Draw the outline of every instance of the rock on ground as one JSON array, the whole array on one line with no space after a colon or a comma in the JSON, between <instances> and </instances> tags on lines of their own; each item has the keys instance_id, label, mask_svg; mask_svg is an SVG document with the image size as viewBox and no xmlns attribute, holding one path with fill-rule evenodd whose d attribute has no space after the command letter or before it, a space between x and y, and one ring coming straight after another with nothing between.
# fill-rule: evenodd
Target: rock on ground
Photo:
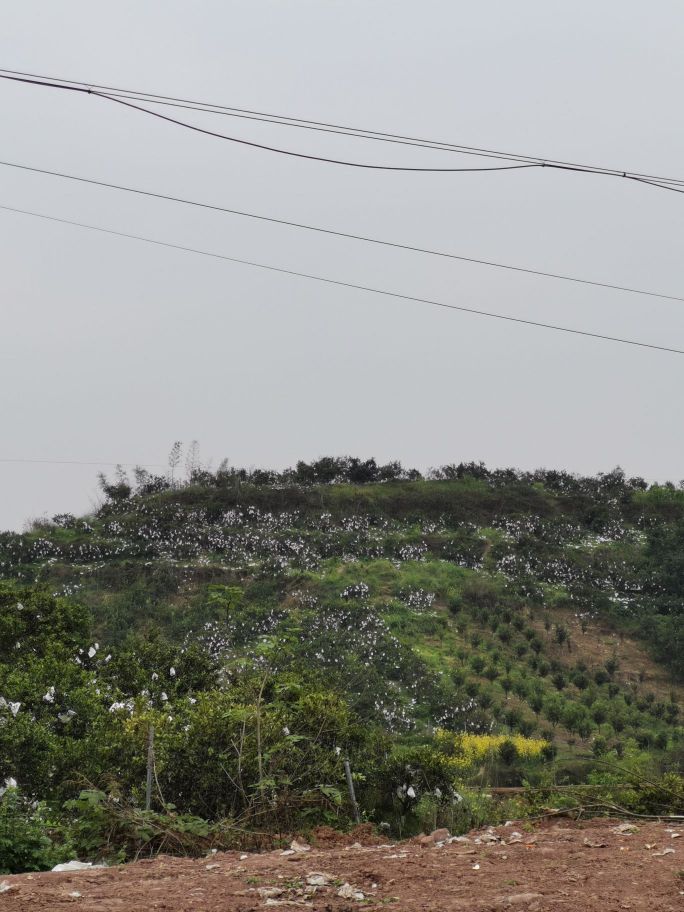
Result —
<instances>
[{"instance_id":1,"label":"rock on ground","mask_svg":"<svg viewBox=\"0 0 684 912\"><path fill-rule=\"evenodd\" d=\"M253 912L270 907L332 912L396 909L405 912L495 912L522 910L526 912L681 912L684 907L684 841L676 838L683 828L651 823L621 829L617 820L597 820L576 824L566 820L549 820L530 832L523 824L495 829L496 841L482 838L487 832L473 833L468 843L432 838L432 845L421 845L420 838L399 844L368 845L338 843L311 846L308 852L249 854L234 852L213 854L210 860L163 857L114 868L5 877L2 907L11 912L49 912L69 906L80 912L216 912ZM675 850L661 855L665 847Z\"/></svg>"}]
</instances>

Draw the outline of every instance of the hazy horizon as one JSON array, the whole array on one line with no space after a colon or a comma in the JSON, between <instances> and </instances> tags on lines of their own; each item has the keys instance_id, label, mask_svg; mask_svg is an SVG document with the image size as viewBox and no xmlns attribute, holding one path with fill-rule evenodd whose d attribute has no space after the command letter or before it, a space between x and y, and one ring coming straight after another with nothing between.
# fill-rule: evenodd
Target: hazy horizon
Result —
<instances>
[{"instance_id":1,"label":"hazy horizon","mask_svg":"<svg viewBox=\"0 0 684 912\"><path fill-rule=\"evenodd\" d=\"M105 499L100 489L97 477L100 471L109 479L113 480L119 467L107 465L98 470L94 466L92 482L80 497L80 505L74 509L73 505L53 511L53 515L64 512L70 512L79 515L87 515L95 512ZM489 470L510 468L522 471L534 471L538 469L553 469L566 471L580 476L604 474L619 468L625 471L626 477L641 477L650 484L661 484L669 482L678 485L684 485L684 479L663 479L649 478L637 472L630 472L620 465L600 468L592 472L577 472L570 468L561 466L514 466L485 464ZM446 464L481 460L463 460L457 459L421 466L410 464L403 460L390 457L385 460L376 460L380 462L399 461L407 469L417 469L425 475L431 470ZM13 530L21 531L30 527L31 523L37 520L53 518L44 510L25 517ZM276 465L265 464L235 465L231 463L231 467L249 469L260 468L281 471L294 466L294 462L290 464ZM169 466L161 464L147 464L148 472L169 476ZM319 454L303 461L309 462L322 456L357 456L362 459L376 458L371 454L361 455L350 453ZM200 452L200 467L215 471L221 460L205 459ZM182 465L188 448L184 448L180 468L175 471L176 478L181 482L187 480L187 469ZM134 481L134 471L135 465L121 466L130 480ZM55 468L75 468L63 465Z\"/></svg>"},{"instance_id":2,"label":"hazy horizon","mask_svg":"<svg viewBox=\"0 0 684 912\"><path fill-rule=\"evenodd\" d=\"M11 459L165 464L172 441L199 439L204 460L280 468L327 454L396 459L421 469L450 462L481 460L491 467L557 468L589 475L621 465L628 474L677 483L683 475L684 428L675 411L684 358L331 287L0 210L3 271L0 352L0 529L20 529L29 518L87 510L96 492L97 466L2 462ZM28 0L5 9L0 44L1 67L459 143L679 177L684 148L677 89L684 76L684 7L669 0L651 17L635 1L553 7L538 0L477 6L428 0L418 6L403 0L237 4L168 2L49 5ZM424 174L364 171L280 156L201 136L102 100L0 81L4 160L151 190L247 211L469 256L682 296L683 196L628 181L544 169L480 174ZM260 262L532 320L684 349L682 303L578 285L369 245L92 187L0 166L0 204ZM305 153L385 164L446 167L469 166L474 160L450 153L363 141L188 111L186 119L236 136Z\"/></svg>"}]
</instances>

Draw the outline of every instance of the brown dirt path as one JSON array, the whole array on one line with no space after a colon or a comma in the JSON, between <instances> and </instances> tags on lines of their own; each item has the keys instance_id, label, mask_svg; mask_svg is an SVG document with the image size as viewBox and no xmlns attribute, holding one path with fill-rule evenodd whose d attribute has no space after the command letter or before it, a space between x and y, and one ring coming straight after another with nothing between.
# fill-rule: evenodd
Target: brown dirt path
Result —
<instances>
[{"instance_id":1,"label":"brown dirt path","mask_svg":"<svg viewBox=\"0 0 684 912\"><path fill-rule=\"evenodd\" d=\"M0 878L11 889L0 894L0 908L9 912L55 912L73 908L75 912L152 912L256 912L260 910L310 909L319 912L392 909L402 912L491 912L508 909L529 912L671 912L684 910L684 830L661 823L642 824L631 834L621 834L616 828L620 821L595 820L581 824L558 820L544 823L530 833L515 825L470 834L469 841L422 848L417 840L390 845L328 845L289 855L280 851L244 856L232 851L197 860L164 857L129 865L70 874L47 873ZM364 899L337 895L343 883L364 894ZM318 874L326 885L307 885Z\"/></svg>"}]
</instances>

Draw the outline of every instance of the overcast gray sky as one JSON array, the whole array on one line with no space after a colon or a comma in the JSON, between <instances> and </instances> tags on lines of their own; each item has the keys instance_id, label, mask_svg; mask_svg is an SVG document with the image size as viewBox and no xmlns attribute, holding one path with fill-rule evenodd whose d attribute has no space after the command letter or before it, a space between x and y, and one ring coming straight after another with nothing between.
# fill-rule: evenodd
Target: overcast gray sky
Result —
<instances>
[{"instance_id":1,"label":"overcast gray sky","mask_svg":"<svg viewBox=\"0 0 684 912\"><path fill-rule=\"evenodd\" d=\"M278 467L325 454L373 455L421 467L469 459L528 468L547 465L590 474L616 465L654 480L684 477L680 399L684 357L545 331L336 288L1 212L2 278L0 349L0 458L165 463L172 440L199 439L203 458ZM676 0L555 3L501 0L480 4L441 0L289 0L48 3L24 0L3 7L0 66L459 143L680 177L684 176L680 86L684 83L684 6ZM482 174L425 174L364 171L288 158L204 137L94 98L0 82L2 159L467 255L683 295L684 196L624 181L545 170ZM683 348L682 305L355 243L0 168L0 203L414 295ZM95 494L96 467L0 463L0 528L19 528L31 516L88 509ZM367 142L188 112L194 123L303 152L389 164L453 166L473 161L441 152Z\"/></svg>"}]
</instances>

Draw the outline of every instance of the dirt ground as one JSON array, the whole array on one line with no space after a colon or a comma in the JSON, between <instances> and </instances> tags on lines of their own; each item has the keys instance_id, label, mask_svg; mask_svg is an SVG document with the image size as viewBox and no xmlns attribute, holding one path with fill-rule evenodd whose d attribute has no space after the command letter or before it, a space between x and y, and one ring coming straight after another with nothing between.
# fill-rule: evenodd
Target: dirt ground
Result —
<instances>
[{"instance_id":1,"label":"dirt ground","mask_svg":"<svg viewBox=\"0 0 684 912\"><path fill-rule=\"evenodd\" d=\"M533 828L513 825L471 833L466 839L427 846L416 840L394 844L344 844L323 838L307 851L277 851L260 854L220 853L198 860L163 857L128 865L73 873L48 873L0 878L0 908L9 912L73 909L85 912L126 912L154 910L177 912L244 912L268 909L308 909L324 912L390 908L403 912L433 911L494 912L507 909L537 912L611 912L615 910L684 911L684 828L660 823L641 824L629 832L620 821L597 820L578 823L558 818Z\"/></svg>"}]
</instances>

